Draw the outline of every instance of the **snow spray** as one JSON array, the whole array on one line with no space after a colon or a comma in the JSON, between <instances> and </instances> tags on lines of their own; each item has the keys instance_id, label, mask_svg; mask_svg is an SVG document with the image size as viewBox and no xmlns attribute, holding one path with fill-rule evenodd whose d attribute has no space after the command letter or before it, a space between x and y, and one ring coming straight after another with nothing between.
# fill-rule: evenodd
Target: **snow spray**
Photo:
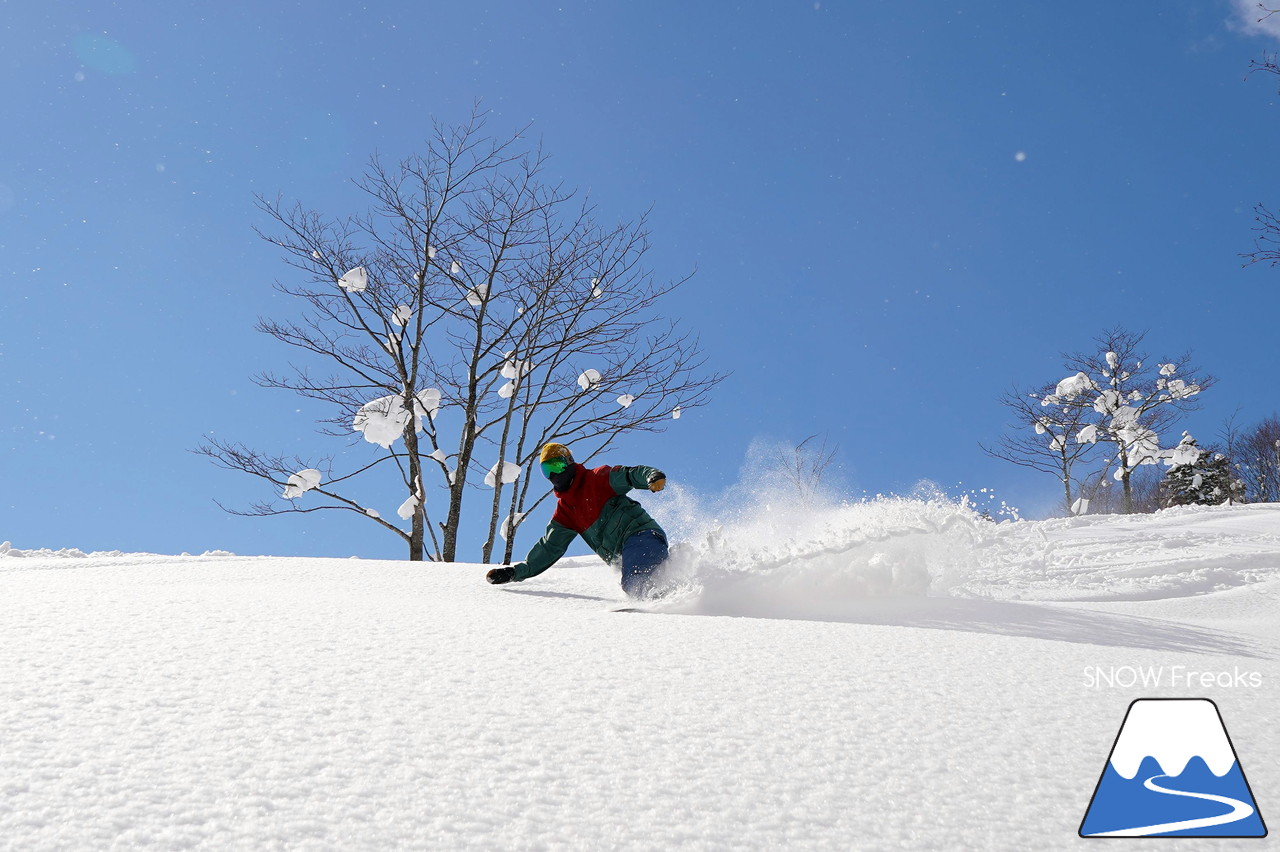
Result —
<instances>
[{"instance_id":1,"label":"snow spray","mask_svg":"<svg viewBox=\"0 0 1280 852\"><path fill-rule=\"evenodd\" d=\"M808 608L887 597L916 597L941 593L965 581L976 562L976 550L993 536L995 524L983 518L966 498L952 499L931 484L922 484L909 497L883 496L855 501L843 500L820 490L798 491L791 482L759 477L757 467L750 485L736 485L720 497L704 497L673 483L655 514L673 541L668 574L676 581L675 607L693 612L746 611L784 615Z\"/></svg>"}]
</instances>

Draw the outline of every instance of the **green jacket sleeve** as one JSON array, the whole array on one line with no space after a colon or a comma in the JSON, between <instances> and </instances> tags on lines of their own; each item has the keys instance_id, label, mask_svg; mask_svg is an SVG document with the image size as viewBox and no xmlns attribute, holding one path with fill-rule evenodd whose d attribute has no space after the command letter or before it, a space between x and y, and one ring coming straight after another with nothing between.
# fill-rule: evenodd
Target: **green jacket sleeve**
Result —
<instances>
[{"instance_id":1,"label":"green jacket sleeve","mask_svg":"<svg viewBox=\"0 0 1280 852\"><path fill-rule=\"evenodd\" d=\"M542 573L562 557L577 534L571 530L553 521L548 524L545 534L531 549L525 561L514 565L515 581L522 581Z\"/></svg>"},{"instance_id":2,"label":"green jacket sleeve","mask_svg":"<svg viewBox=\"0 0 1280 852\"><path fill-rule=\"evenodd\" d=\"M610 473L610 483L617 494L624 494L631 489L648 489L648 479L651 474L658 473L658 469L646 466L614 466Z\"/></svg>"}]
</instances>

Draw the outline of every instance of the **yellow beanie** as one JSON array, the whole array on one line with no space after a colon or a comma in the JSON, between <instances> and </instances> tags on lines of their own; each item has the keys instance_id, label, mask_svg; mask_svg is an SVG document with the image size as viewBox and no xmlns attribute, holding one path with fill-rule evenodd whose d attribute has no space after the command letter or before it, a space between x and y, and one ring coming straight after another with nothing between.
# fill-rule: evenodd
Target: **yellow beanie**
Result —
<instances>
[{"instance_id":1,"label":"yellow beanie","mask_svg":"<svg viewBox=\"0 0 1280 852\"><path fill-rule=\"evenodd\" d=\"M567 446L557 443L548 443L542 448L540 458L540 463L562 458L571 463L574 461L572 454Z\"/></svg>"}]
</instances>

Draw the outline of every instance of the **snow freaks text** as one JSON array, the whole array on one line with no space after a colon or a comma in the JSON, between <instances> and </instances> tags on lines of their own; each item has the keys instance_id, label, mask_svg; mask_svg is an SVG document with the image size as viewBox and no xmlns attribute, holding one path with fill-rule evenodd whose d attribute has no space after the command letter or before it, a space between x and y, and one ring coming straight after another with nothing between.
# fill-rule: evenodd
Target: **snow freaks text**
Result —
<instances>
[{"instance_id":1,"label":"snow freaks text","mask_svg":"<svg viewBox=\"0 0 1280 852\"><path fill-rule=\"evenodd\" d=\"M1206 671L1192 669L1184 665L1162 666L1084 666L1084 686L1091 689L1112 688L1132 688L1138 686L1146 688L1166 687L1175 688L1261 688L1263 681L1260 671L1243 671L1237 666L1230 670Z\"/></svg>"}]
</instances>

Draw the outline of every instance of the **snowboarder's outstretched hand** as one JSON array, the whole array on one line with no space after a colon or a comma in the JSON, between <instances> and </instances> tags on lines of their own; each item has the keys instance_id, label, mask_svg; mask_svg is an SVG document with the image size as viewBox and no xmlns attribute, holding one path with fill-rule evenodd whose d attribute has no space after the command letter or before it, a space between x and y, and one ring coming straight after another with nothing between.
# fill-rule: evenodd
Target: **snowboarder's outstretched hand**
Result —
<instances>
[{"instance_id":1,"label":"snowboarder's outstretched hand","mask_svg":"<svg viewBox=\"0 0 1280 852\"><path fill-rule=\"evenodd\" d=\"M658 492L664 489L666 480L665 474L660 471L655 471L648 476L648 487L651 492Z\"/></svg>"},{"instance_id":2,"label":"snowboarder's outstretched hand","mask_svg":"<svg viewBox=\"0 0 1280 852\"><path fill-rule=\"evenodd\" d=\"M488 571L486 575L487 582L491 584L504 584L514 581L515 569L511 566L503 566Z\"/></svg>"}]
</instances>

